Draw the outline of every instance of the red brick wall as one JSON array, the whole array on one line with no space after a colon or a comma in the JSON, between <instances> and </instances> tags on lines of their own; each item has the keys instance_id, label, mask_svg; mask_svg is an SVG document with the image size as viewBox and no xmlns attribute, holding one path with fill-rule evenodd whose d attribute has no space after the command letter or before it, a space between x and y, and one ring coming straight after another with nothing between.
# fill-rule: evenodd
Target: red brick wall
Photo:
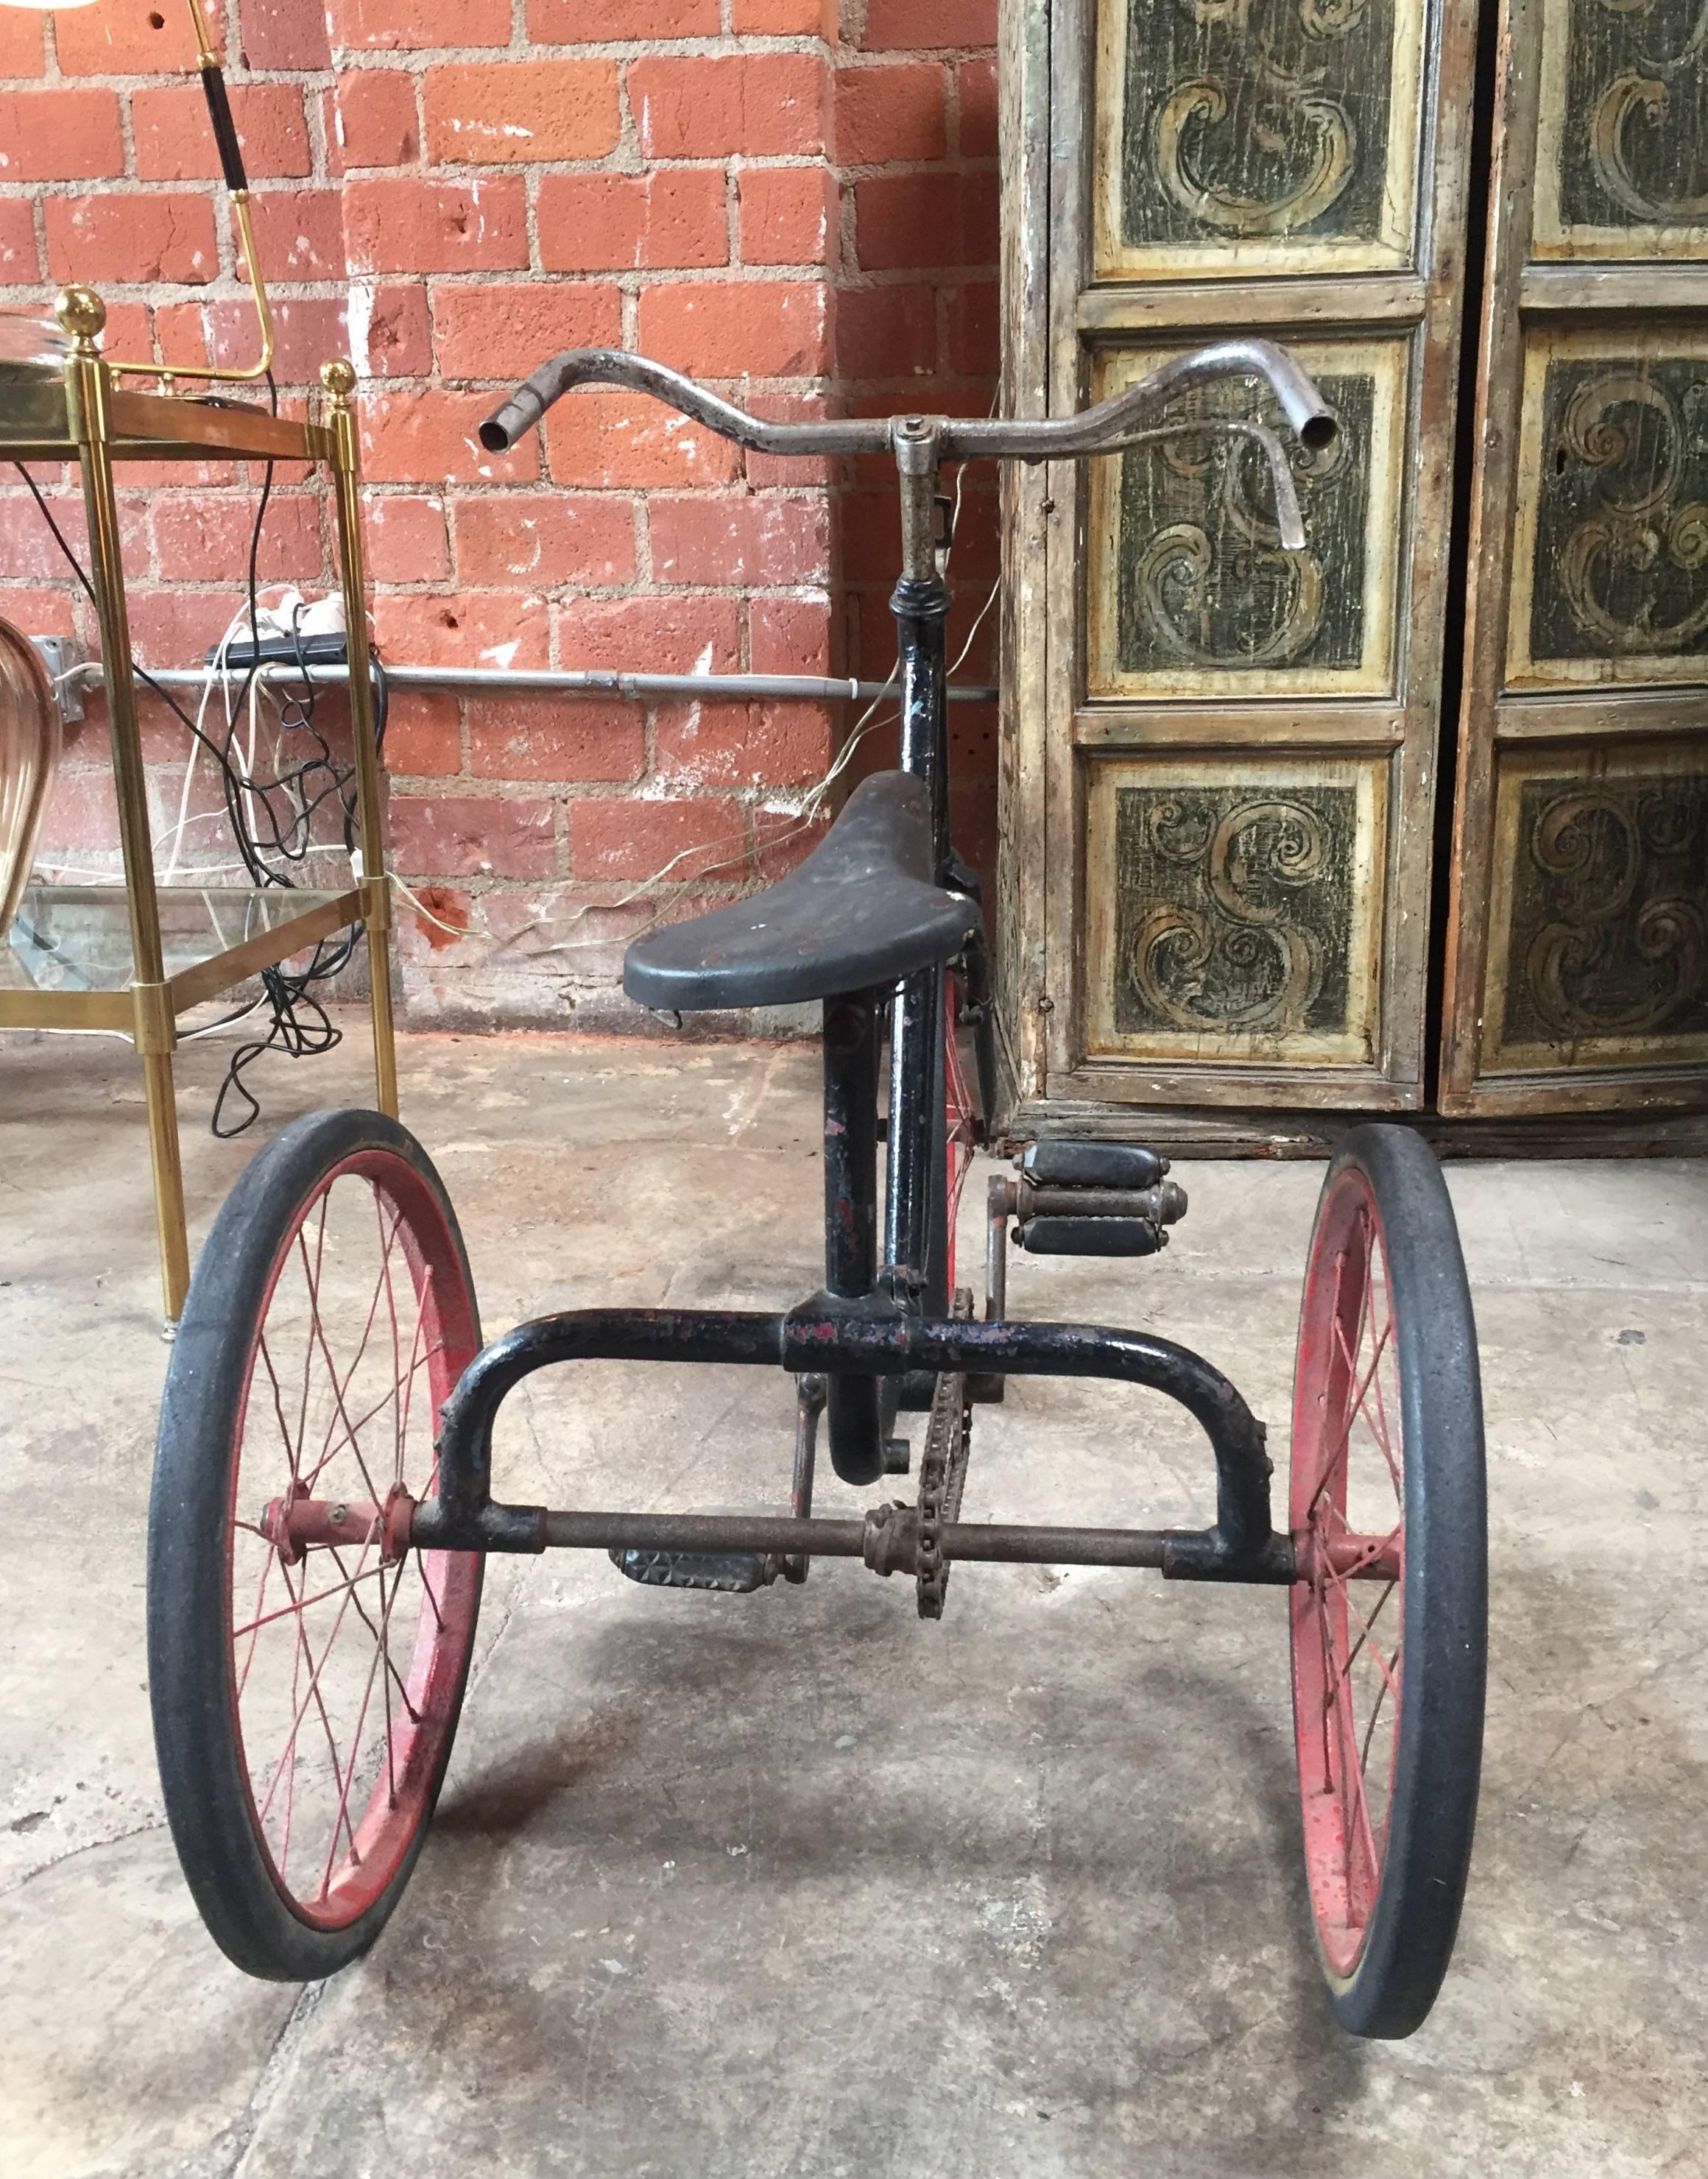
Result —
<instances>
[{"instance_id":1,"label":"red brick wall","mask_svg":"<svg viewBox=\"0 0 1708 2179\"><path fill-rule=\"evenodd\" d=\"M395 661L887 673L897 527L885 465L794 465L741 453L649 403L614 393L575 396L515 455L486 457L472 436L495 392L560 345L619 343L662 357L772 414L989 409L996 381L994 1L685 0L228 0L222 26L282 335L281 383L298 399L325 355L349 349L360 370L369 548L378 639ZM850 716L804 705L660 705L425 694L396 700L387 756L393 864L466 937L402 917L406 1002L416 1018L610 1021L622 941L661 911L684 913L773 871L802 848L798 800L821 775ZM242 360L250 335L178 0L107 0L52 20L0 8L0 302L30 302L73 276L107 294L113 353ZM135 641L146 664L190 664L238 611L254 479L189 469L125 486ZM0 471L0 612L30 630L90 629L21 487ZM98 716L72 748L42 859L112 866ZM277 480L261 561L261 579L331 586L327 510L314 481ZM992 719L956 711L958 820L969 851L987 860L993 829ZM964 498L953 650L996 576L994 485L969 474ZM147 741L162 828L176 812L184 737L151 712ZM962 671L991 676L993 615ZM223 859L217 823L186 836L200 859ZM894 748L888 726L862 745L862 767ZM53 497L79 532L74 490L56 481ZM674 856L669 884L627 897Z\"/></svg>"}]
</instances>

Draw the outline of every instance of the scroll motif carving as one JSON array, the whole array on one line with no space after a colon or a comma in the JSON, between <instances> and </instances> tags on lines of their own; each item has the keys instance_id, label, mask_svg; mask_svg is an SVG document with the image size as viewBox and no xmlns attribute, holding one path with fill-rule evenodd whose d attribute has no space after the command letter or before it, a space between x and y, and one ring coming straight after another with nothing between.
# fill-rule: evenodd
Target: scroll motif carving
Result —
<instances>
[{"instance_id":1,"label":"scroll motif carving","mask_svg":"<svg viewBox=\"0 0 1708 2179\"><path fill-rule=\"evenodd\" d=\"M1708 1029L1708 779L1659 774L1578 782L1553 778L1525 782L1519 797L1502 1043L1508 1046L1601 1039L1699 1037Z\"/></svg>"},{"instance_id":2,"label":"scroll motif carving","mask_svg":"<svg viewBox=\"0 0 1708 2179\"><path fill-rule=\"evenodd\" d=\"M1282 1040L1340 1032L1347 1027L1355 794L1352 788L1302 785L1286 788L1123 788L1117 804L1114 1026L1125 1035L1160 1030Z\"/></svg>"},{"instance_id":3,"label":"scroll motif carving","mask_svg":"<svg viewBox=\"0 0 1708 2179\"><path fill-rule=\"evenodd\" d=\"M1529 648L1533 660L1677 658L1708 650L1708 363L1692 357L1632 362L1577 359L1551 361L1543 384L1540 470Z\"/></svg>"},{"instance_id":4,"label":"scroll motif carving","mask_svg":"<svg viewBox=\"0 0 1708 2179\"><path fill-rule=\"evenodd\" d=\"M1392 69L1392 0L1127 0L1125 97L1121 153L1120 230L1129 249L1185 242L1312 235L1348 241L1382 239Z\"/></svg>"},{"instance_id":5,"label":"scroll motif carving","mask_svg":"<svg viewBox=\"0 0 1708 2179\"><path fill-rule=\"evenodd\" d=\"M1310 544L1302 554L1282 551L1267 464L1248 441L1190 436L1130 451L1123 458L1119 511L1117 663L1124 674L1166 673L1184 667L1254 672L1282 667L1357 667L1364 660L1365 568L1374 389L1370 377L1360 375L1318 380L1342 426L1335 444L1315 456L1297 449L1293 459ZM1205 390L1193 403L1197 414L1249 414L1249 389L1238 382Z\"/></svg>"},{"instance_id":6,"label":"scroll motif carving","mask_svg":"<svg viewBox=\"0 0 1708 2179\"><path fill-rule=\"evenodd\" d=\"M1678 228L1708 224L1708 0L1573 0L1562 112L1557 118L1559 213L1565 227Z\"/></svg>"}]
</instances>

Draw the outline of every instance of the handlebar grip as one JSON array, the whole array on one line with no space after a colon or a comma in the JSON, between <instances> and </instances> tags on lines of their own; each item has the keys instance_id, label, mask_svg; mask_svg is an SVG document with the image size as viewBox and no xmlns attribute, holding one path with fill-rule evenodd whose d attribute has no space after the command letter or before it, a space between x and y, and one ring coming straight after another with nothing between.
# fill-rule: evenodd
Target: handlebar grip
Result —
<instances>
[{"instance_id":1,"label":"handlebar grip","mask_svg":"<svg viewBox=\"0 0 1708 2179\"><path fill-rule=\"evenodd\" d=\"M538 372L520 386L478 426L478 436L483 449L493 453L508 452L541 419L556 394L542 392L535 382L543 373Z\"/></svg>"}]
</instances>

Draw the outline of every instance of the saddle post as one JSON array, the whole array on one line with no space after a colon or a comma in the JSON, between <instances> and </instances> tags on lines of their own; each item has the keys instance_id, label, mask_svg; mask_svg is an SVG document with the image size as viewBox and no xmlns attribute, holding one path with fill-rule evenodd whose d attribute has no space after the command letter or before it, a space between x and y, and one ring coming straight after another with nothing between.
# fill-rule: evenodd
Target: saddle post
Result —
<instances>
[{"instance_id":1,"label":"saddle post","mask_svg":"<svg viewBox=\"0 0 1708 2179\"><path fill-rule=\"evenodd\" d=\"M876 1304L892 1310L894 1304L878 1293L876 1183L879 994L869 991L830 998L824 1002L822 1044L824 1081L823 1159L826 1221L826 1293L833 1303ZM875 1482L885 1471L888 1420L884 1389L876 1376L848 1375L833 1380L828 1388L827 1425L833 1466L840 1477L858 1483Z\"/></svg>"},{"instance_id":2,"label":"saddle post","mask_svg":"<svg viewBox=\"0 0 1708 2179\"><path fill-rule=\"evenodd\" d=\"M946 711L946 624L950 597L937 558L936 508L939 448L937 419L910 415L897 421L892 436L900 495L903 568L890 602L898 628L898 673L901 688L900 769L926 782L931 800L933 878L940 885L948 881L952 856L949 834ZM898 985L892 1013L885 1243L886 1266L899 1299L939 1318L947 1314L942 1205L931 1172L931 1112L944 1104L942 1034L945 970L939 965L923 969ZM936 1291L908 1292L908 1275L924 1275L935 1265Z\"/></svg>"}]
</instances>

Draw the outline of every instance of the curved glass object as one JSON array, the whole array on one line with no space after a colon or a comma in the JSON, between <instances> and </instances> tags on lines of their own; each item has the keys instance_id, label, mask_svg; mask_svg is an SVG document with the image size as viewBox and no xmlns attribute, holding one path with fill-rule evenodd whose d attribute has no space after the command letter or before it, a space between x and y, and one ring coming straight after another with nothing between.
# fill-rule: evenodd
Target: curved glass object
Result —
<instances>
[{"instance_id":1,"label":"curved glass object","mask_svg":"<svg viewBox=\"0 0 1708 2179\"><path fill-rule=\"evenodd\" d=\"M8 623L0 620L0 933L9 928L29 877L38 829L60 757L62 738L60 713L46 666L29 639Z\"/></svg>"}]
</instances>

